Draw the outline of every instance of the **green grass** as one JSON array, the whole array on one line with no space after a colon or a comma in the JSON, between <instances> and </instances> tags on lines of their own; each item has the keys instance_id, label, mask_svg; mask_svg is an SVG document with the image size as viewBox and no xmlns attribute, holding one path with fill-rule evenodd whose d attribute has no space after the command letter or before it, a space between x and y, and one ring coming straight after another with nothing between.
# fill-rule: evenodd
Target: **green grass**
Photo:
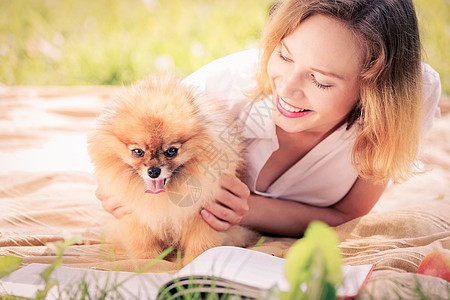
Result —
<instances>
[{"instance_id":1,"label":"green grass","mask_svg":"<svg viewBox=\"0 0 450 300\"><path fill-rule=\"evenodd\" d=\"M142 0L0 0L0 83L10 85L114 85L130 83L153 72L168 71L184 76L214 59L239 50L258 45L258 40L266 19L268 9L274 0L161 0L153 6L146 7ZM444 90L450 94L450 63L446 54L450 48L450 3L446 0L415 0L420 20L426 60L441 74Z\"/></svg>"}]
</instances>

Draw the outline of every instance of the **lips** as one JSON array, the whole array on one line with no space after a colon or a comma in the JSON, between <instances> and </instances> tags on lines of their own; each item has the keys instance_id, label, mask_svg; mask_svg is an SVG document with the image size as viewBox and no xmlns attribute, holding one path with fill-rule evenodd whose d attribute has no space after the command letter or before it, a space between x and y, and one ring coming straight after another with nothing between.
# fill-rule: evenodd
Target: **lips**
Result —
<instances>
[{"instance_id":1,"label":"lips","mask_svg":"<svg viewBox=\"0 0 450 300\"><path fill-rule=\"evenodd\" d=\"M164 189L165 183L165 179L161 178L162 179L150 179L146 181L147 189L145 192L146 193L156 194L167 191Z\"/></svg>"},{"instance_id":2,"label":"lips","mask_svg":"<svg viewBox=\"0 0 450 300\"><path fill-rule=\"evenodd\" d=\"M313 112L314 111L310 110L293 106L285 101L280 97L277 94L277 108L280 113L284 116L288 118L297 118L305 116Z\"/></svg>"}]
</instances>

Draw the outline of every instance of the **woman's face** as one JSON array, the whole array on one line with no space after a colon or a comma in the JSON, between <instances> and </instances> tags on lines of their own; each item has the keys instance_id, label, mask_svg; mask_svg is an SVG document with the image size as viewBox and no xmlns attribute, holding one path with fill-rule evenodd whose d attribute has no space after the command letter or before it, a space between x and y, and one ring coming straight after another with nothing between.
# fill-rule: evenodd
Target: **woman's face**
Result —
<instances>
[{"instance_id":1,"label":"woman's face","mask_svg":"<svg viewBox=\"0 0 450 300\"><path fill-rule=\"evenodd\" d=\"M359 78L362 53L358 42L352 32L340 22L330 17L315 14L304 21L289 35L284 38L271 55L267 68L273 94L273 102L276 108L273 113L273 118L276 125L285 131L290 133L303 132L326 134L345 122L349 113L355 105L359 97Z\"/></svg>"}]
</instances>

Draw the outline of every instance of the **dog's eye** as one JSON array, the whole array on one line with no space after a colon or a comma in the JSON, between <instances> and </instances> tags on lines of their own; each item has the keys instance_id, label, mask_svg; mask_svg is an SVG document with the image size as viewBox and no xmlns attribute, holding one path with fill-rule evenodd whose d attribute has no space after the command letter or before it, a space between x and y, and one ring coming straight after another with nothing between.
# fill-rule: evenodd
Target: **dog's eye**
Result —
<instances>
[{"instance_id":1,"label":"dog's eye","mask_svg":"<svg viewBox=\"0 0 450 300\"><path fill-rule=\"evenodd\" d=\"M133 156L137 157L138 158L142 158L145 154L145 152L141 149L134 149L132 150L131 151Z\"/></svg>"},{"instance_id":2,"label":"dog's eye","mask_svg":"<svg viewBox=\"0 0 450 300\"><path fill-rule=\"evenodd\" d=\"M164 153L165 156L171 158L176 156L178 151L178 149L174 147L170 147L172 148L167 149Z\"/></svg>"}]
</instances>

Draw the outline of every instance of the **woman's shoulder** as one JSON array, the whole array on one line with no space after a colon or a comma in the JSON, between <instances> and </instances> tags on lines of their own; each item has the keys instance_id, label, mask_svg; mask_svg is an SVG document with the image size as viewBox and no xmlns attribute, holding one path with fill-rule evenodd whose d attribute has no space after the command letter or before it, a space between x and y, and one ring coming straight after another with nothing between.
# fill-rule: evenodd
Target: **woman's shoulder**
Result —
<instances>
[{"instance_id":1,"label":"woman's shoulder","mask_svg":"<svg viewBox=\"0 0 450 300\"><path fill-rule=\"evenodd\" d=\"M221 72L225 72L234 73L239 72L248 68L257 63L259 54L259 49L255 48L252 49L244 50L234 53L225 56L214 60L203 66L185 78L189 80L195 76L198 76L198 74L203 74L208 73L208 75L214 75Z\"/></svg>"},{"instance_id":2,"label":"woman's shoulder","mask_svg":"<svg viewBox=\"0 0 450 300\"><path fill-rule=\"evenodd\" d=\"M439 101L441 96L441 83L439 73L436 71L429 65L425 63L422 63L422 82L423 86L422 90L423 100L423 121L422 136L428 132L431 128L435 117L440 117L440 110L438 106Z\"/></svg>"},{"instance_id":3,"label":"woman's shoulder","mask_svg":"<svg viewBox=\"0 0 450 300\"><path fill-rule=\"evenodd\" d=\"M201 91L209 94L212 96L223 100L232 98L241 91L254 89L256 86L255 74L259 55L259 49L250 49L231 54L212 61L186 77L183 82L197 88Z\"/></svg>"}]
</instances>

